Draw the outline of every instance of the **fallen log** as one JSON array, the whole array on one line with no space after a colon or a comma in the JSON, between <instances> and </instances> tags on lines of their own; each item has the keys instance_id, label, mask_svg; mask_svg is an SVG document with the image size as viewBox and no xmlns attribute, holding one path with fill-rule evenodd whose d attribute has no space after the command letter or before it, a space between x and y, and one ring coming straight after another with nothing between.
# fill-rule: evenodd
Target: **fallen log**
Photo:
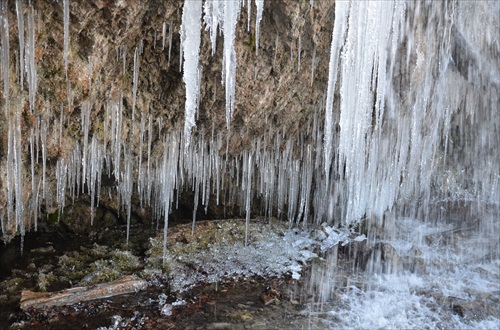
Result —
<instances>
[{"instance_id":1,"label":"fallen log","mask_svg":"<svg viewBox=\"0 0 500 330\"><path fill-rule=\"evenodd\" d=\"M20 309L25 310L30 308L39 309L56 306L72 305L77 303L100 299L136 292L143 290L147 287L147 282L134 275L128 275L111 282L85 287L77 287L55 292L35 292L27 290L21 291Z\"/></svg>"}]
</instances>

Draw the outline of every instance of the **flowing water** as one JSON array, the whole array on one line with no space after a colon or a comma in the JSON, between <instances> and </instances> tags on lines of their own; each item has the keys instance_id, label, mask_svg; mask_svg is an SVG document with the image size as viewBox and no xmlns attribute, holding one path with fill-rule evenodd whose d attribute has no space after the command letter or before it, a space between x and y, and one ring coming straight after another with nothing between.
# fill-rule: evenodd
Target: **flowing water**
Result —
<instances>
[{"instance_id":1,"label":"flowing water","mask_svg":"<svg viewBox=\"0 0 500 330\"><path fill-rule=\"evenodd\" d=\"M361 221L368 237L364 245L352 246L348 252L350 262L339 259L339 251L332 251L327 266L316 268L311 275L310 286L315 294L315 303L310 306L311 316L319 322L317 327L433 329L466 328L494 329L500 326L498 303L500 298L499 183L499 59L500 4L496 2L452 2L443 3L342 2L337 4L332 46L326 124L333 120L333 109L339 109L341 132L336 145L334 133L325 128L325 154L338 149L337 168L344 169L337 184L341 190L342 219ZM333 96L338 87L341 98Z\"/></svg>"}]
</instances>

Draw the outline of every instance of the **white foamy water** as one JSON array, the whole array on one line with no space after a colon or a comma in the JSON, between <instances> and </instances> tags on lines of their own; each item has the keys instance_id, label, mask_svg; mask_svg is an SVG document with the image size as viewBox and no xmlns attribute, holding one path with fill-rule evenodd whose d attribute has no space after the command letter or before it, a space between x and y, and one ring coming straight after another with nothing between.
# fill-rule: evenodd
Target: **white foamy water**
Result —
<instances>
[{"instance_id":1,"label":"white foamy water","mask_svg":"<svg viewBox=\"0 0 500 330\"><path fill-rule=\"evenodd\" d=\"M426 224L419 220L407 218L397 218L396 227L398 233L389 239L369 239L366 245L360 249L366 251L364 256L357 258L369 263L369 256L381 242L394 247L397 256L390 259L382 257L376 264L392 263L401 267L397 270L388 272L381 268L364 268L362 262L357 266L350 267L351 260L346 263L339 257L332 259L339 260L337 267L317 268L311 276L314 284L319 282L314 279L322 276L323 280L331 282L328 291L317 289L314 302L309 305L309 310L305 313L309 318L308 328L391 329L499 329L500 319L498 303L500 299L500 251L499 238L494 234L498 232L498 207L495 212L485 212L482 219L475 219L471 222L475 227L464 227L459 223L437 224Z\"/></svg>"}]
</instances>

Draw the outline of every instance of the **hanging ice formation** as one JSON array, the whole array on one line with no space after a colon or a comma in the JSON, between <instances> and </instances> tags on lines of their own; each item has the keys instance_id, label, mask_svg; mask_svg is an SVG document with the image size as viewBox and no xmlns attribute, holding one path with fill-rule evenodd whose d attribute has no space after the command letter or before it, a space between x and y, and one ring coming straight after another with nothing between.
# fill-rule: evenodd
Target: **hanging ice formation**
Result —
<instances>
[{"instance_id":1,"label":"hanging ice formation","mask_svg":"<svg viewBox=\"0 0 500 330\"><path fill-rule=\"evenodd\" d=\"M212 56L215 52L216 48L216 40L219 29L223 30L224 44L223 55L222 74L223 78L222 82L225 86L226 104L226 128L230 130L230 123L234 112L236 83L236 67L235 36L236 27L239 17L241 5L241 1L232 1L206 0L204 6L204 21L206 26L206 30L209 31L212 49ZM264 4L264 0L254 0L257 8L255 29L256 33L256 51L258 55L260 25ZM248 17L248 29L250 25L251 1L247 1Z\"/></svg>"},{"instance_id":2,"label":"hanging ice formation","mask_svg":"<svg viewBox=\"0 0 500 330\"><path fill-rule=\"evenodd\" d=\"M256 55L258 55L259 46L260 28L260 24L262 20L263 11L264 7L264 0L257 0L255 1L257 9L255 28L255 39Z\"/></svg>"},{"instance_id":3,"label":"hanging ice formation","mask_svg":"<svg viewBox=\"0 0 500 330\"><path fill-rule=\"evenodd\" d=\"M344 40L343 36L345 33L347 26L348 11L349 2L339 2L336 7L336 18L334 22L334 27L332 35L332 40L330 52L329 71L329 76L327 94L325 116L324 151L325 157L325 174L328 181L330 171L330 167L333 155L333 100L337 77L338 63L341 47Z\"/></svg>"},{"instance_id":4,"label":"hanging ice formation","mask_svg":"<svg viewBox=\"0 0 500 330\"><path fill-rule=\"evenodd\" d=\"M68 76L68 62L69 40L69 0L63 0L63 4L64 10L63 9L64 21L64 62L66 77L67 80Z\"/></svg>"},{"instance_id":5,"label":"hanging ice formation","mask_svg":"<svg viewBox=\"0 0 500 330\"><path fill-rule=\"evenodd\" d=\"M7 1L2 1L0 4L0 28L2 48L1 49L1 66L3 75L4 85L5 108L5 112L8 113L9 107L9 85L10 77L9 62L10 50L9 33L8 10L7 5Z\"/></svg>"},{"instance_id":6,"label":"hanging ice formation","mask_svg":"<svg viewBox=\"0 0 500 330\"><path fill-rule=\"evenodd\" d=\"M21 0L16 0L16 14L18 22L19 47L19 51L20 85L22 89L24 85L24 69L23 71L24 63L24 16L23 1Z\"/></svg>"},{"instance_id":7,"label":"hanging ice formation","mask_svg":"<svg viewBox=\"0 0 500 330\"><path fill-rule=\"evenodd\" d=\"M399 37L399 30L404 18L405 6L403 2L337 2L330 54L329 77L325 116L325 176L329 177L333 155L333 106L337 80L341 82L339 90L343 97L338 100L340 112L340 128L336 169L340 174L340 186L346 202L341 218L356 221L368 212L379 216L394 203L399 185L389 184L389 180L402 177L406 164L406 157L383 153L391 148L379 148L390 141L381 127L384 115L385 99L391 88L390 82L393 62L395 58L395 47ZM382 155L391 159L393 168L387 172L378 166L382 161ZM382 17L391 24L379 24ZM406 145L403 150L411 147Z\"/></svg>"},{"instance_id":8,"label":"hanging ice formation","mask_svg":"<svg viewBox=\"0 0 500 330\"><path fill-rule=\"evenodd\" d=\"M199 69L198 69L201 38L201 26L202 0L194 0L184 2L182 20L181 33L182 55L184 59L184 64L183 68L184 74L183 78L186 90L185 114L184 133L186 142L186 150L189 146L190 142L191 131L195 123L195 114L196 116L199 90Z\"/></svg>"},{"instance_id":9,"label":"hanging ice formation","mask_svg":"<svg viewBox=\"0 0 500 330\"><path fill-rule=\"evenodd\" d=\"M498 69L470 50L462 33L473 34L464 22L465 4L455 3L437 6L390 1L338 1L335 5L335 17L329 54L320 54L322 47L312 50L311 83L320 57L329 55L329 74L325 100L312 106L309 119L296 134L269 132L254 137L242 151L224 154L235 105L236 71L236 29L243 1L199 0L184 2L181 33L184 82L186 89L185 120L183 132L167 131L164 118L153 116L152 105L144 105L138 100L141 96L141 73L147 63L140 44L135 48L133 60L127 61L127 46L116 46L116 70L128 78L125 90L119 90L100 103L92 97L78 104L80 120L73 130L79 141L59 155L56 150L64 143L61 131L68 126L69 116L63 110L54 121L44 115L52 109L51 101L38 94L35 11L31 3L23 9L23 1L16 1L17 35L20 59L11 66L10 29L7 1L0 2L1 77L3 81L3 113L7 123L5 160L1 161L6 170L0 193L0 222L4 237L37 226L38 219L57 207L60 213L81 194L88 194L92 211L98 206L101 199L111 195L117 199L118 210L130 226L135 196L140 206L151 208L154 218L163 220L165 238L167 234L169 212L177 207L180 194L189 190L195 195L193 222L198 208L207 210L208 204L238 206L248 222L259 206L261 216L285 218L292 225L331 222L341 225L354 224L364 217L379 217L399 203L402 213L410 202L421 205L423 211L434 198L474 199L495 203L499 201L498 144L498 120L491 120L498 112ZM214 57L217 34L223 35L222 81L225 88L226 129L200 127L193 135L200 88L200 46L203 21L209 35ZM64 0L64 57L64 68L72 68L69 55L69 0ZM256 51L264 1L255 1ZM276 48L272 62L276 67L279 42L285 45L286 37L271 36ZM172 48L173 23L168 23L168 62ZM306 56L300 57L300 50L291 71L306 65ZM420 21L408 17L425 17L434 24L422 29ZM162 28L162 50L165 46L167 23ZM474 35L476 47L484 47L485 41ZM306 47L304 35L297 48ZM92 89L92 68L87 81ZM23 150L22 137L30 143ZM460 59L464 51L470 60ZM24 110L24 98L30 105ZM13 74L15 64L20 71ZM489 40L496 47L499 41Z\"/></svg>"}]
</instances>

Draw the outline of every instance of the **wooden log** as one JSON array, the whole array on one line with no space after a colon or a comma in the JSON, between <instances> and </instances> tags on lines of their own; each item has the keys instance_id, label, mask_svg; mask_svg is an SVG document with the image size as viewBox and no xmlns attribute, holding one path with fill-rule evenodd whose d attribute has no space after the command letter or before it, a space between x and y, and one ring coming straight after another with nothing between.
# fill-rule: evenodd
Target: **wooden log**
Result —
<instances>
[{"instance_id":1,"label":"wooden log","mask_svg":"<svg viewBox=\"0 0 500 330\"><path fill-rule=\"evenodd\" d=\"M55 292L35 292L27 290L23 290L21 294L20 307L23 311L30 308L39 309L56 306L72 305L77 303L106 298L130 293L134 293L143 290L147 287L147 282L134 275L126 275L114 281L87 287L77 287Z\"/></svg>"}]
</instances>

